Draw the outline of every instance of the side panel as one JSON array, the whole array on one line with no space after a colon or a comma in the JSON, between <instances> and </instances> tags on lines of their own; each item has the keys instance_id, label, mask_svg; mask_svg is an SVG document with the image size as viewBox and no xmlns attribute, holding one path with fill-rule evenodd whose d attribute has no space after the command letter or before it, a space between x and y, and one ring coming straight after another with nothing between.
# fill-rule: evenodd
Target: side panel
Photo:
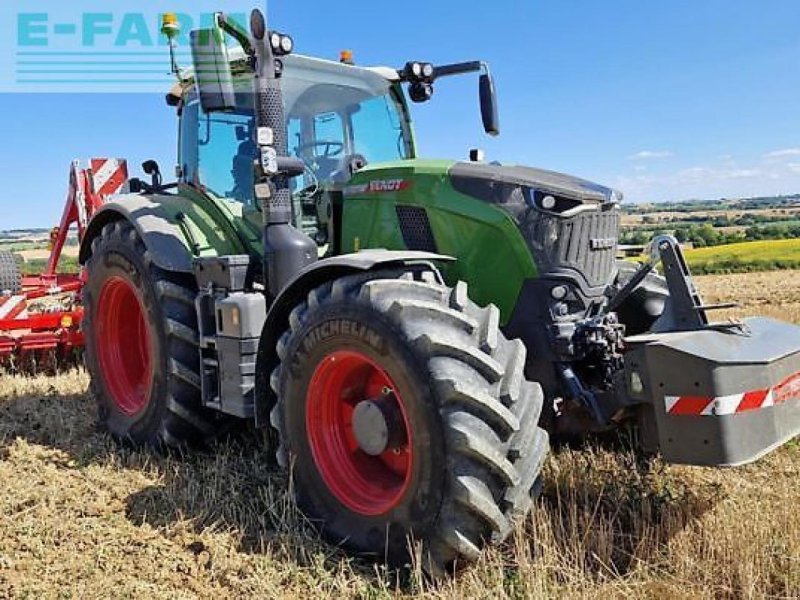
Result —
<instances>
[{"instance_id":1,"label":"side panel","mask_svg":"<svg viewBox=\"0 0 800 600\"><path fill-rule=\"evenodd\" d=\"M243 249L243 254L249 254L254 261L260 265L263 254L262 233L262 225L263 219L261 211L234 200L222 199L207 195L190 186L181 185L181 195L185 197L205 215L206 220L213 223L216 230L220 236L229 240ZM226 255L228 252L218 252L219 255Z\"/></svg>"},{"instance_id":2,"label":"side panel","mask_svg":"<svg viewBox=\"0 0 800 600\"><path fill-rule=\"evenodd\" d=\"M500 310L503 325L510 318L525 279L537 277L537 271L529 250L512 218L501 209L458 192L450 185L448 172L453 162L412 160L378 165L358 172L345 190L342 244L344 253L366 248L427 250L456 257L458 261L442 269L449 284L461 279L469 282L472 299L482 306L493 302ZM405 236L399 214L405 217ZM417 233L409 236L409 226Z\"/></svg>"}]
</instances>

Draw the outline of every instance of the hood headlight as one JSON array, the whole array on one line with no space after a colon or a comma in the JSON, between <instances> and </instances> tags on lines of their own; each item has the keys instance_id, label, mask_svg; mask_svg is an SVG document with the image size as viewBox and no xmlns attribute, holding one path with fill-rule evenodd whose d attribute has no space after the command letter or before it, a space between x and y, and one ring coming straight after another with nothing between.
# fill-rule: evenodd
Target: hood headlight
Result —
<instances>
[{"instance_id":1,"label":"hood headlight","mask_svg":"<svg viewBox=\"0 0 800 600\"><path fill-rule=\"evenodd\" d=\"M559 214L566 213L579 207L584 203L579 200L568 198L554 194L533 189L527 188L524 193L528 205L542 211Z\"/></svg>"}]
</instances>

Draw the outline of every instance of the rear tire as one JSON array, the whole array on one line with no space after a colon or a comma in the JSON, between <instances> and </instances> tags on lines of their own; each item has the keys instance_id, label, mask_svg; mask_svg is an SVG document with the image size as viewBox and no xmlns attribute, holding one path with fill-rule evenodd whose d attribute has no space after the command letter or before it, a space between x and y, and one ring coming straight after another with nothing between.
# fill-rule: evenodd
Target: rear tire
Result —
<instances>
[{"instance_id":1,"label":"rear tire","mask_svg":"<svg viewBox=\"0 0 800 600\"><path fill-rule=\"evenodd\" d=\"M196 288L193 277L165 272L153 264L148 251L135 229L126 220L106 224L92 244L92 253L87 265L88 281L83 292L86 367L90 373L100 421L115 438L139 445L158 447L174 447L205 442L214 437L224 422L220 415L201 406L197 320L194 303Z\"/></svg>"},{"instance_id":2,"label":"rear tire","mask_svg":"<svg viewBox=\"0 0 800 600\"><path fill-rule=\"evenodd\" d=\"M12 294L16 294L20 292L22 288L22 277L18 262L13 254L7 251L0 251L0 293L9 292Z\"/></svg>"},{"instance_id":3,"label":"rear tire","mask_svg":"<svg viewBox=\"0 0 800 600\"><path fill-rule=\"evenodd\" d=\"M476 560L488 544L500 542L511 533L514 521L529 513L533 493L548 449L548 434L537 426L544 400L540 385L524 380L525 348L520 340L507 341L499 331L499 313L494 305L482 310L468 300L465 283L449 289L433 280L433 272L382 272L346 277L313 290L291 315L289 328L276 348L282 362L272 375L272 386L279 399L270 418L280 438L278 461L285 466L291 464L298 504L329 539L356 552L382 558L396 566L410 563L409 539L422 544L423 567L434 576ZM357 431L354 407L375 397L381 387L399 406L389 438L400 440L390 454L369 455L350 431ZM326 413L319 405L335 407Z\"/></svg>"}]
</instances>

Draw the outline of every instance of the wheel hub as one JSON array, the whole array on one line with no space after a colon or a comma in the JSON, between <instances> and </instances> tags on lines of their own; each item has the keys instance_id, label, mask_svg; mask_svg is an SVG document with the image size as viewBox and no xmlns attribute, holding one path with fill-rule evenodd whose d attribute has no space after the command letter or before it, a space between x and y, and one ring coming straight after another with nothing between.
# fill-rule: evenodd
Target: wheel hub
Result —
<instances>
[{"instance_id":1,"label":"wheel hub","mask_svg":"<svg viewBox=\"0 0 800 600\"><path fill-rule=\"evenodd\" d=\"M389 450L398 448L404 444L405 439L402 415L392 392L388 391L380 398L361 401L355 406L352 417L353 433L360 449L371 456L377 456Z\"/></svg>"},{"instance_id":2,"label":"wheel hub","mask_svg":"<svg viewBox=\"0 0 800 600\"><path fill-rule=\"evenodd\" d=\"M383 514L397 506L410 486L414 462L412 446L412 434L406 405L393 380L384 368L374 360L359 351L349 349L332 352L318 364L309 384L307 393L306 428L313 459L326 486L341 503L358 514L371 516Z\"/></svg>"}]
</instances>

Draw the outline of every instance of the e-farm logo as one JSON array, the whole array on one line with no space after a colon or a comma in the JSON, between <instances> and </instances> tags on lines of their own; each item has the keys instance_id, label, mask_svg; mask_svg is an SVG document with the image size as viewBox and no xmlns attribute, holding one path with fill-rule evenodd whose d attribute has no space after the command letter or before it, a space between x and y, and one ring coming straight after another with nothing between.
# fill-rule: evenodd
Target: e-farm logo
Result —
<instances>
[{"instance_id":1,"label":"e-farm logo","mask_svg":"<svg viewBox=\"0 0 800 600\"><path fill-rule=\"evenodd\" d=\"M53 39L70 37L79 42L82 48L93 49L110 45L116 48L124 49L137 48L153 48L167 45L166 39L160 32L163 14L150 15L143 13L87 13L76 15L74 22L60 23L52 23L49 13L18 13L17 20L18 47L23 48L35 48L48 47ZM176 13L180 31L176 39L178 46L189 46L189 31L197 27L210 27L213 22L213 13L200 14L199 18L183 13ZM245 21L245 15L230 15L241 23Z\"/></svg>"},{"instance_id":2,"label":"e-farm logo","mask_svg":"<svg viewBox=\"0 0 800 600\"><path fill-rule=\"evenodd\" d=\"M6 17L5 24L14 23L14 36L4 36L6 41L0 45L0 92L162 92L174 81L167 38L161 33L163 13L176 13L179 31L176 39L176 57L180 66L189 68L191 60L189 36L191 30L211 28L216 10L223 10L241 24L246 24L253 0L246 2L194 1L180 0L171 3L153 2L153 9L139 10L135 3L129 3L131 10L101 10L109 4L95 1L60 3L35 1L7 2L0 10L0 18ZM117 7L128 3L114 3ZM8 5L16 5L11 12Z\"/></svg>"}]
</instances>

